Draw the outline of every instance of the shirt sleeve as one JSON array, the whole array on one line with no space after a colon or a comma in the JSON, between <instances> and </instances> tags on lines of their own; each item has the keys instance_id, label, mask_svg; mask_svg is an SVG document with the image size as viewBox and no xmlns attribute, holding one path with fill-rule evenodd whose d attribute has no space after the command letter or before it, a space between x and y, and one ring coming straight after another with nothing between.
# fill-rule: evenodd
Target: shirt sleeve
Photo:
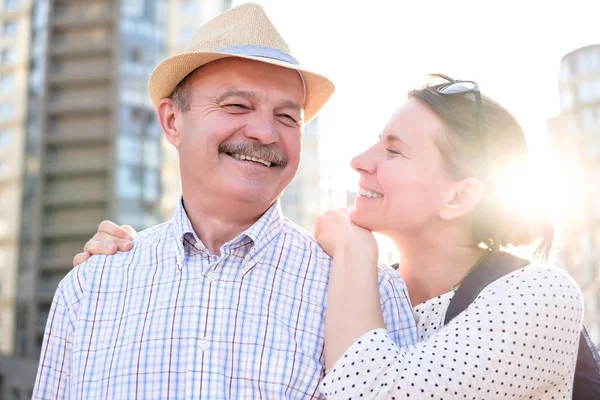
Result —
<instances>
[{"instance_id":1,"label":"shirt sleeve","mask_svg":"<svg viewBox=\"0 0 600 400\"><path fill-rule=\"evenodd\" d=\"M393 341L402 347L415 344L418 336L417 331L416 322L407 289L404 281L396 271L388 267L381 265L379 275L379 286L381 306L384 322L389 335Z\"/></svg>"},{"instance_id":2,"label":"shirt sleeve","mask_svg":"<svg viewBox=\"0 0 600 400\"><path fill-rule=\"evenodd\" d=\"M72 342L79 301L83 292L82 287L83 264L70 272L59 285L55 294L50 310L45 330L33 395L32 399L68 399L70 388Z\"/></svg>"},{"instance_id":3,"label":"shirt sleeve","mask_svg":"<svg viewBox=\"0 0 600 400\"><path fill-rule=\"evenodd\" d=\"M429 338L413 346L399 347L390 333L382 329L370 331L357 340L346 352L321 382L321 391L330 399L353 398L382 399L411 397L422 398L453 398L457 396L473 398L518 398L541 395L546 390L559 386L566 392L572 388L583 311L581 295L576 285L564 271L547 268L526 268L499 280L487 287L466 310Z\"/></svg>"}]
</instances>

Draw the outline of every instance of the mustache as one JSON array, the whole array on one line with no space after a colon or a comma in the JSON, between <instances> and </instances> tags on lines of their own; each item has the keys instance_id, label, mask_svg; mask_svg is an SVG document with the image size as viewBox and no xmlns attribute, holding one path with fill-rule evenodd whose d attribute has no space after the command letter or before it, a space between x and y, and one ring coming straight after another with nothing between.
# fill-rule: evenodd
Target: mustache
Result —
<instances>
[{"instance_id":1,"label":"mustache","mask_svg":"<svg viewBox=\"0 0 600 400\"><path fill-rule=\"evenodd\" d=\"M281 153L271 147L256 143L246 142L240 142L238 143L224 143L220 145L218 149L220 153L226 153L230 154L235 153L249 157L257 158L268 161L277 166L284 167L288 165L288 159Z\"/></svg>"}]
</instances>

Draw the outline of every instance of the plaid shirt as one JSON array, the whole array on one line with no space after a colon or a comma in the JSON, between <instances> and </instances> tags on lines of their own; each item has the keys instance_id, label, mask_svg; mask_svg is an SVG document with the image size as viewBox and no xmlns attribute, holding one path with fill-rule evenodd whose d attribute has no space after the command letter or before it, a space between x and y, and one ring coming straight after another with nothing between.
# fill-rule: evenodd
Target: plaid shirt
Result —
<instances>
[{"instance_id":1,"label":"plaid shirt","mask_svg":"<svg viewBox=\"0 0 600 400\"><path fill-rule=\"evenodd\" d=\"M33 399L73 398L86 399L225 399L296 399L319 398L318 385L324 373L324 320L327 286L331 260L310 236L282 217L279 205L274 205L249 229L221 248L221 256L212 255L198 239L180 201L173 220L137 234L132 251L111 256L95 256L71 271L60 283L52 305L46 328ZM380 275L381 300L386 324L394 340L400 345L410 345L416 342L416 327L404 283L392 269L382 269Z\"/></svg>"}]
</instances>

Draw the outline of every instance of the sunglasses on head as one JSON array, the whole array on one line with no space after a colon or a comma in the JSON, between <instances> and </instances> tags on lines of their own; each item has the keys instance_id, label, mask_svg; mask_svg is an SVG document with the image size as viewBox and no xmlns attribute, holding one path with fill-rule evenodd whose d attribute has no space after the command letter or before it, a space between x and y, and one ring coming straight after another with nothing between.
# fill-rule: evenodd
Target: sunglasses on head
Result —
<instances>
[{"instance_id":1,"label":"sunglasses on head","mask_svg":"<svg viewBox=\"0 0 600 400\"><path fill-rule=\"evenodd\" d=\"M475 93L476 103L476 116L480 138L483 138L482 113L482 105L481 94L477 83L473 81L455 80L444 76L442 77L450 82L439 85L436 88L437 93L441 95L463 95L471 93Z\"/></svg>"}]
</instances>

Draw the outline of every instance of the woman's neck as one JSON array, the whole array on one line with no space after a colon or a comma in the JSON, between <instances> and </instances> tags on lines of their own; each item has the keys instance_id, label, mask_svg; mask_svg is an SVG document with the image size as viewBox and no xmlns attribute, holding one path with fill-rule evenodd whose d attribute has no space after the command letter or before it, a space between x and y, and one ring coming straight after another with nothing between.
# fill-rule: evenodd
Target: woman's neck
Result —
<instances>
[{"instance_id":1,"label":"woman's neck","mask_svg":"<svg viewBox=\"0 0 600 400\"><path fill-rule=\"evenodd\" d=\"M488 251L469 243L462 244L458 241L450 242L435 242L416 237L409 240L395 240L396 244L400 253L399 271L405 280L413 306L417 305L448 292L460 282Z\"/></svg>"}]
</instances>

